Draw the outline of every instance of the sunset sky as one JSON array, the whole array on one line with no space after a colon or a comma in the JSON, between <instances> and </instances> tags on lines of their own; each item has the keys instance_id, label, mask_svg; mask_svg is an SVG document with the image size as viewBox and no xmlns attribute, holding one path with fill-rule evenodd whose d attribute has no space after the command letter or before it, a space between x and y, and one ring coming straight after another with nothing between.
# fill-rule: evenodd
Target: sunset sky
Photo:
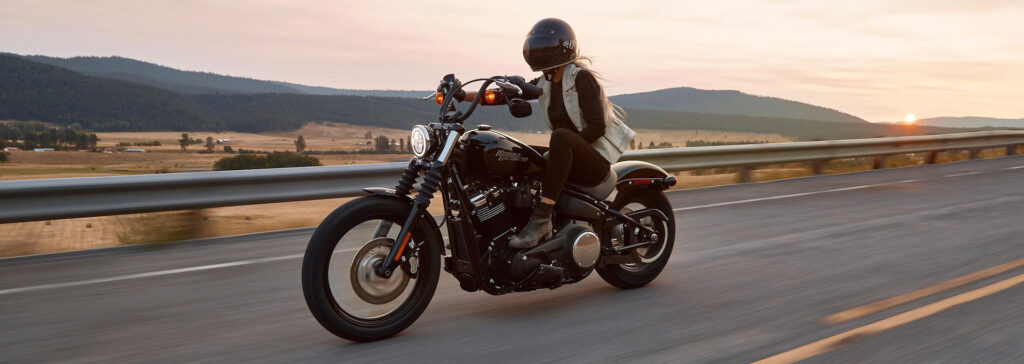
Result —
<instances>
[{"instance_id":1,"label":"sunset sky","mask_svg":"<svg viewBox=\"0 0 1024 364\"><path fill-rule=\"evenodd\" d=\"M548 1L491 2L483 1L289 1L281 0L213 1L191 0L161 1L130 0L22 1L0 0L0 51L54 56L119 55L182 69L341 88L370 89L432 89L443 74L454 72L462 79L499 74L531 75L522 58L521 47L526 31L541 17L560 17L574 26L583 52L595 58L594 68L604 74L609 95L683 86L711 89L734 89L753 94L782 97L837 109L874 121L898 121L911 111L920 118L963 115L1024 118L1024 1L984 0L837 1L799 0L747 1L572 1L553 5Z\"/></svg>"}]
</instances>

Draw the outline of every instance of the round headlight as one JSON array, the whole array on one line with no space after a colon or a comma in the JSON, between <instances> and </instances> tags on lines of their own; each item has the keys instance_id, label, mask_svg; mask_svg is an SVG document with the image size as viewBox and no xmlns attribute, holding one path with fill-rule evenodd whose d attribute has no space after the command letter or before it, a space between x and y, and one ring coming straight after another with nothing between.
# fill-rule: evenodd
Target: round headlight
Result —
<instances>
[{"instance_id":1,"label":"round headlight","mask_svg":"<svg viewBox=\"0 0 1024 364\"><path fill-rule=\"evenodd\" d=\"M415 156L422 157L428 153L432 142L430 133L428 128L422 125L417 125L411 130L410 141L410 145Z\"/></svg>"}]
</instances>

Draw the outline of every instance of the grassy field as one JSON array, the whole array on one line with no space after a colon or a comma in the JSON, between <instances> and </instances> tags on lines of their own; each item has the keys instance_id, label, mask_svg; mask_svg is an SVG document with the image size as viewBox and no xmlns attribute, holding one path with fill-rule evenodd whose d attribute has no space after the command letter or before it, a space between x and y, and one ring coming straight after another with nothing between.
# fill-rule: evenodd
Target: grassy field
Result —
<instances>
[{"instance_id":1,"label":"grassy field","mask_svg":"<svg viewBox=\"0 0 1024 364\"><path fill-rule=\"evenodd\" d=\"M365 134L384 135L392 139L408 137L408 130L386 129L330 123L311 123L294 132L262 134L227 132L189 132L191 138L231 139L226 143L218 145L214 153L201 153L204 145L191 145L183 152L177 142L182 132L139 132L99 133L99 147L114 151L120 143L160 141L161 147L139 146L145 153L103 152L12 152L9 162L0 164L0 180L14 180L201 171L209 171L216 160L231 155L223 152L223 147L269 151L294 151L294 141L299 134L304 136L309 151L350 151L367 148ZM0 256L14 256L142 243L229 235L300 227L315 226L325 215L349 199L326 200L229 207L191 211L140 214L8 224L4 224L0 236ZM781 142L790 140L775 134L742 133L707 131L673 131L640 129L636 140L644 144L668 142L680 147L688 140L734 142L754 140ZM390 154L347 154L315 155L326 165L372 163L409 160L408 153ZM687 172L679 174L681 187L696 187L729 183L736 178L729 172L701 175ZM508 133L529 144L546 145L548 135L535 133ZM432 206L437 214L440 205Z\"/></svg>"}]
</instances>

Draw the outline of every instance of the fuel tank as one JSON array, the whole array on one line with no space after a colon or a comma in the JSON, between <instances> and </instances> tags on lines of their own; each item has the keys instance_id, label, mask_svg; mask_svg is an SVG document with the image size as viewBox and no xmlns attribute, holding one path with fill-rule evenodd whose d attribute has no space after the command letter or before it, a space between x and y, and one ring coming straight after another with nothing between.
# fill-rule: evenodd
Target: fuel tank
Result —
<instances>
[{"instance_id":1,"label":"fuel tank","mask_svg":"<svg viewBox=\"0 0 1024 364\"><path fill-rule=\"evenodd\" d=\"M509 136L494 131L477 129L464 133L461 139L468 167L476 172L502 176L532 174L540 172L545 162L542 156L529 146Z\"/></svg>"}]
</instances>

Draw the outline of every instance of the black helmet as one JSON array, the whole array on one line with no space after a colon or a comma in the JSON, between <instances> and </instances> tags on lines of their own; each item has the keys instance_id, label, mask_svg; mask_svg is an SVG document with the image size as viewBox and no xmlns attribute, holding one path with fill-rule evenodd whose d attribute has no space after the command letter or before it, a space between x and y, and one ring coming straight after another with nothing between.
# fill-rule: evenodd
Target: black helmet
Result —
<instances>
[{"instance_id":1,"label":"black helmet","mask_svg":"<svg viewBox=\"0 0 1024 364\"><path fill-rule=\"evenodd\" d=\"M571 27L564 21L554 18L546 18L535 24L528 34L523 47L523 56L534 72L567 64L576 60L578 55L578 49L575 35Z\"/></svg>"}]
</instances>

